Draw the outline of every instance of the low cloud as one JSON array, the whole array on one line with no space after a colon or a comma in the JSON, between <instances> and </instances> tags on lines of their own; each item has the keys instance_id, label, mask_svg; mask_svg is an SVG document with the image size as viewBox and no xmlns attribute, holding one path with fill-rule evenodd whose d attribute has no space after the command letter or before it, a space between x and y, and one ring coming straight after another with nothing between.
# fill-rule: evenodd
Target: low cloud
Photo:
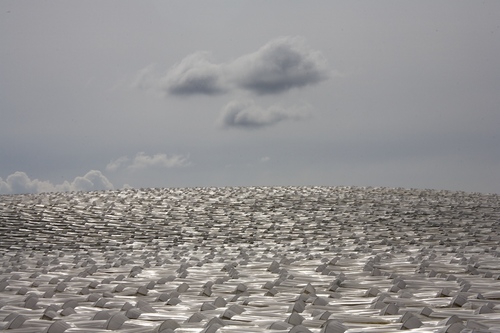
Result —
<instances>
[{"instance_id":1,"label":"low cloud","mask_svg":"<svg viewBox=\"0 0 500 333\"><path fill-rule=\"evenodd\" d=\"M150 168L172 168L185 167L190 165L191 163L189 160L189 155L180 155L178 154L169 156L163 153L159 153L151 156L143 152L139 152L135 157L131 159L127 156L123 156L111 162L106 166L106 170L111 171L116 171L120 169L136 170Z\"/></svg>"},{"instance_id":2,"label":"low cloud","mask_svg":"<svg viewBox=\"0 0 500 333\"><path fill-rule=\"evenodd\" d=\"M209 52L197 52L189 55L171 68L163 78L157 80L157 85L168 94L180 96L199 95L220 95L235 89L239 89L251 92L258 95L277 94L293 89L316 84L328 78L329 72L326 59L321 52L308 47L303 39L299 37L282 37L269 42L255 52L241 56L228 63L216 63L212 61ZM133 85L138 88L151 87L152 67L147 67L139 72Z\"/></svg>"},{"instance_id":3,"label":"low cloud","mask_svg":"<svg viewBox=\"0 0 500 333\"><path fill-rule=\"evenodd\" d=\"M52 192L85 191L108 190L114 189L113 185L99 170L91 170L83 176L78 176L71 182L65 181L61 184L54 184L49 181L43 181L36 179L32 179L24 172L18 171L8 176L5 181L0 177L0 194L12 194L33 193Z\"/></svg>"},{"instance_id":4,"label":"low cloud","mask_svg":"<svg viewBox=\"0 0 500 333\"><path fill-rule=\"evenodd\" d=\"M266 108L261 107L250 100L246 101L235 100L227 104L223 110L220 117L219 122L222 127L229 128L240 128L255 129L275 125L281 122L293 120L295 121L305 119L309 117L310 113L307 107L297 108L284 108L276 105Z\"/></svg>"},{"instance_id":5,"label":"low cloud","mask_svg":"<svg viewBox=\"0 0 500 333\"><path fill-rule=\"evenodd\" d=\"M121 168L121 167L129 162L129 158L127 156L123 156L107 164L106 169L108 171L115 171Z\"/></svg>"},{"instance_id":6,"label":"low cloud","mask_svg":"<svg viewBox=\"0 0 500 333\"><path fill-rule=\"evenodd\" d=\"M150 167L171 168L188 166L190 163L188 160L189 156L180 155L176 155L168 156L162 153L149 156L142 152L139 152L135 157L132 163L129 167L131 169L142 169Z\"/></svg>"}]
</instances>

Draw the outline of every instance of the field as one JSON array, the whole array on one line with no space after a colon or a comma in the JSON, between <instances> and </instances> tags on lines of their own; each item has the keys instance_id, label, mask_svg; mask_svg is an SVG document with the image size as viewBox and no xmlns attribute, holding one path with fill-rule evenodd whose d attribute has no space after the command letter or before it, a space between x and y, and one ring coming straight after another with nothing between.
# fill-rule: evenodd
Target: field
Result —
<instances>
[{"instance_id":1,"label":"field","mask_svg":"<svg viewBox=\"0 0 500 333\"><path fill-rule=\"evenodd\" d=\"M411 332L500 332L500 199L499 195L429 190L345 187L240 187L222 188L131 189L114 191L57 193L0 196L0 329L18 332L237 332L312 332L316 333L393 332L403 330Z\"/></svg>"}]
</instances>

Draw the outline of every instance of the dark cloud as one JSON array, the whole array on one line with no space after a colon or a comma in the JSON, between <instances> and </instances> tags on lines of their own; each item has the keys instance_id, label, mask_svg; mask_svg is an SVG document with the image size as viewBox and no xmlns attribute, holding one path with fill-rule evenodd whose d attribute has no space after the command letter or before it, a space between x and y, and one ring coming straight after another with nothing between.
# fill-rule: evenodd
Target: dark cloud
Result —
<instances>
[{"instance_id":1,"label":"dark cloud","mask_svg":"<svg viewBox=\"0 0 500 333\"><path fill-rule=\"evenodd\" d=\"M318 83L324 80L328 77L328 72L326 60L320 52L307 47L302 39L297 37L285 37L271 41L254 53L240 57L234 63L230 64L231 71L234 81L240 88L252 91L257 94L271 94L280 93L294 88L298 88Z\"/></svg>"},{"instance_id":2,"label":"dark cloud","mask_svg":"<svg viewBox=\"0 0 500 333\"><path fill-rule=\"evenodd\" d=\"M255 129L274 125L284 121L306 119L309 115L309 111L305 108L294 108L286 109L279 106L272 106L268 108L263 108L257 105L252 101L242 101L236 100L227 104L222 113L219 121L222 126L228 128L240 128Z\"/></svg>"},{"instance_id":3,"label":"dark cloud","mask_svg":"<svg viewBox=\"0 0 500 333\"><path fill-rule=\"evenodd\" d=\"M216 95L224 93L228 90L223 83L223 72L222 65L213 64L209 59L208 53L204 52L198 52L184 58L181 62L177 64L169 71L164 79L164 86L168 93L175 95L193 95L195 94Z\"/></svg>"},{"instance_id":4,"label":"dark cloud","mask_svg":"<svg viewBox=\"0 0 500 333\"><path fill-rule=\"evenodd\" d=\"M328 77L328 70L326 61L321 52L309 48L301 38L295 37L283 37L269 42L256 52L242 56L227 64L215 64L209 58L209 54L205 52L199 52L189 55L171 69L163 79L164 87L168 93L175 95L191 95L198 94L213 95L222 94L236 88L247 90L260 95L281 93L288 90L318 83ZM140 72L138 77L143 78L147 73ZM143 85L136 82L135 85Z\"/></svg>"}]
</instances>

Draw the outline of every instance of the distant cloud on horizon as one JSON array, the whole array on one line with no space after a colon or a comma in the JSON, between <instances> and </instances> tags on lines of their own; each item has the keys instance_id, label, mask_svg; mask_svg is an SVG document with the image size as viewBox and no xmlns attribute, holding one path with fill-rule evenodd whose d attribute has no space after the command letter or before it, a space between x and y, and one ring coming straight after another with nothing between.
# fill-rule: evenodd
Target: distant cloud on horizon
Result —
<instances>
[{"instance_id":1,"label":"distant cloud on horizon","mask_svg":"<svg viewBox=\"0 0 500 333\"><path fill-rule=\"evenodd\" d=\"M152 167L161 168L170 168L185 167L191 165L191 162L189 160L189 155L183 155L177 154L169 156L163 153L159 153L150 156L143 152L138 152L132 160L127 156L123 156L117 159L110 162L106 167L106 171L116 171L119 169L138 170Z\"/></svg>"},{"instance_id":2,"label":"distant cloud on horizon","mask_svg":"<svg viewBox=\"0 0 500 333\"><path fill-rule=\"evenodd\" d=\"M76 176L72 182L66 181L60 184L55 184L48 180L31 179L25 172L17 171L7 176L4 181L0 176L0 194L22 194L52 192L88 191L111 190L116 188L100 170L91 170L83 176ZM143 152L139 152L132 159L127 156L123 156L111 161L106 167L106 171L111 172L122 170L136 171L151 168L175 168L186 167L191 165L188 154L184 155L177 154L173 155L169 155L162 153L152 155L148 155ZM123 187L129 187L127 184Z\"/></svg>"},{"instance_id":3,"label":"distant cloud on horizon","mask_svg":"<svg viewBox=\"0 0 500 333\"><path fill-rule=\"evenodd\" d=\"M61 184L54 184L49 181L43 181L36 179L31 179L25 172L17 171L7 177L5 181L0 177L0 194L16 194L31 193L54 192L85 191L110 190L114 189L113 185L99 170L91 170L83 176L78 176L71 182L65 181Z\"/></svg>"},{"instance_id":4,"label":"distant cloud on horizon","mask_svg":"<svg viewBox=\"0 0 500 333\"><path fill-rule=\"evenodd\" d=\"M316 84L328 78L330 73L326 59L320 51L309 48L302 37L282 37L270 41L255 52L243 55L228 63L214 63L209 52L199 51L188 55L170 69L166 75L154 82L153 64L139 71L133 83L133 87L143 89L149 87L156 87L171 95L181 96L200 95L220 95L238 89L250 92L257 95L279 94L292 89Z\"/></svg>"},{"instance_id":5,"label":"distant cloud on horizon","mask_svg":"<svg viewBox=\"0 0 500 333\"><path fill-rule=\"evenodd\" d=\"M252 100L234 100L227 104L220 114L219 123L223 128L236 128L257 129L277 124L281 122L293 120L294 121L306 119L311 115L308 107L294 107L286 108L275 105L265 108L258 105Z\"/></svg>"}]
</instances>

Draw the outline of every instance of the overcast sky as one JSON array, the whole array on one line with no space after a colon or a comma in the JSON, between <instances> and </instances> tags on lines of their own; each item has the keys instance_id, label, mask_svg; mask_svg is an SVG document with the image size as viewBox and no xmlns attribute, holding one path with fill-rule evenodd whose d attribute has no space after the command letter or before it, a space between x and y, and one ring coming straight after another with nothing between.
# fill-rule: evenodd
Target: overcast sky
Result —
<instances>
[{"instance_id":1,"label":"overcast sky","mask_svg":"<svg viewBox=\"0 0 500 333\"><path fill-rule=\"evenodd\" d=\"M282 185L375 186L442 189L500 193L500 1L197 1L2 1L0 8L0 193L109 189L113 188Z\"/></svg>"}]
</instances>

